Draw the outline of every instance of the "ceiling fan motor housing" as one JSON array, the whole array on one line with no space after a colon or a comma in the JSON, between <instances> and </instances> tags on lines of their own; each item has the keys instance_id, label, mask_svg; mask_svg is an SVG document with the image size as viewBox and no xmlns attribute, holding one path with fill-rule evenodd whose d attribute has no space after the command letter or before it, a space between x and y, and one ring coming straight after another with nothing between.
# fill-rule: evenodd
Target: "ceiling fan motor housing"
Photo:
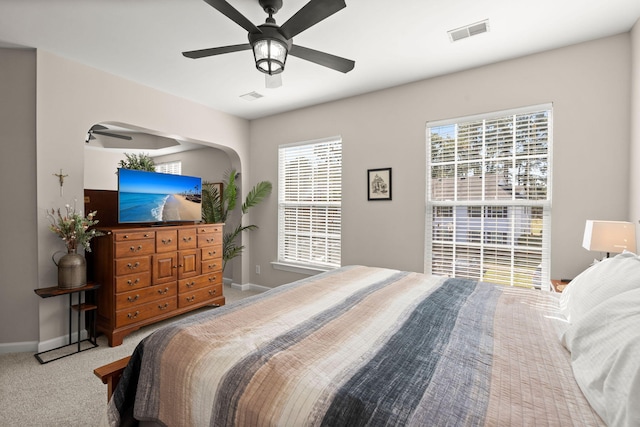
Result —
<instances>
[{"instance_id":1,"label":"ceiling fan motor housing","mask_svg":"<svg viewBox=\"0 0 640 427\"><path fill-rule=\"evenodd\" d=\"M283 0L259 0L260 5L267 14L276 14L281 8L283 4Z\"/></svg>"}]
</instances>

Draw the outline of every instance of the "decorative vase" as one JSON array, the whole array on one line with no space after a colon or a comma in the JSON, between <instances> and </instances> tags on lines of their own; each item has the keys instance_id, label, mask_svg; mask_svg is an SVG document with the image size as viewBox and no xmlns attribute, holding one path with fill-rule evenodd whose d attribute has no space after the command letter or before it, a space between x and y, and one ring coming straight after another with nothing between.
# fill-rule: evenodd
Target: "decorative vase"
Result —
<instances>
[{"instance_id":1,"label":"decorative vase","mask_svg":"<svg viewBox=\"0 0 640 427\"><path fill-rule=\"evenodd\" d=\"M58 269L58 287L64 289L71 289L81 287L86 285L86 261L83 255L77 254L75 249L69 249L67 254L61 257L57 262L52 258Z\"/></svg>"}]
</instances>

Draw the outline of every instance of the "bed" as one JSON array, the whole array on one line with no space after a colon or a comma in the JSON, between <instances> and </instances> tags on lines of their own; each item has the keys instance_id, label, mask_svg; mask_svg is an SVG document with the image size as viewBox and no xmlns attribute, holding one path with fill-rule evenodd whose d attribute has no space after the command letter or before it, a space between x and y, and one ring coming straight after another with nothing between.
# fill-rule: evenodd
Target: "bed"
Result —
<instances>
[{"instance_id":1,"label":"bed","mask_svg":"<svg viewBox=\"0 0 640 427\"><path fill-rule=\"evenodd\" d=\"M638 395L638 365L629 354L639 354L637 338L614 355L584 355L602 342L612 353L616 351L603 317L611 317L611 310L593 322L583 321L599 307L626 304L633 313L640 307L639 280L625 292L626 299L608 289L610 296L599 295L585 315L584 300L592 301L593 292L573 292L581 277L577 277L562 294L373 267L349 266L288 284L221 308L197 314L157 330L141 342L132 355L113 394L103 424L110 425L221 426L421 426L538 425L561 426L638 425L640 418L629 403ZM637 328L640 317L619 314L616 327ZM609 281L621 267L615 264L600 274ZM618 260L635 262L640 267L637 256ZM614 385L615 396L606 395ZM596 369L594 363L610 366ZM616 384L604 384L613 377ZM635 378L628 377L635 368Z\"/></svg>"}]
</instances>

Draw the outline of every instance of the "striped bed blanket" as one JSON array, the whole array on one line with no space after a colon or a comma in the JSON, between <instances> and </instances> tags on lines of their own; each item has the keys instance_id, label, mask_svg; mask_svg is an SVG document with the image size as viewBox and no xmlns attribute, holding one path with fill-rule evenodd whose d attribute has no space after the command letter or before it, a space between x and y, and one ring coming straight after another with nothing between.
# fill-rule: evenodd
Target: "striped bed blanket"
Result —
<instances>
[{"instance_id":1,"label":"striped bed blanket","mask_svg":"<svg viewBox=\"0 0 640 427\"><path fill-rule=\"evenodd\" d=\"M380 268L350 266L278 287L265 293L175 322L151 334L139 344L114 394L104 422L113 425L135 425L139 420L152 425L181 426L510 426L518 425L575 426L604 425L582 394L572 375L569 353L559 343L555 315L559 300L551 293Z\"/></svg>"}]
</instances>

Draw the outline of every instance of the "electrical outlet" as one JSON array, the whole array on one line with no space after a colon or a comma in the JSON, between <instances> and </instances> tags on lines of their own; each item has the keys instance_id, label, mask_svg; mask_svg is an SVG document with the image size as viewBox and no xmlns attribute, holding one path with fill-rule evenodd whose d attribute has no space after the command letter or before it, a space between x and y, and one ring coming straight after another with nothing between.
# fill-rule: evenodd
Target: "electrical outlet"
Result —
<instances>
[{"instance_id":1,"label":"electrical outlet","mask_svg":"<svg viewBox=\"0 0 640 427\"><path fill-rule=\"evenodd\" d=\"M256 274L258 274L259 276L260 272L260 265L256 265L256 269L255 267Z\"/></svg>"}]
</instances>

